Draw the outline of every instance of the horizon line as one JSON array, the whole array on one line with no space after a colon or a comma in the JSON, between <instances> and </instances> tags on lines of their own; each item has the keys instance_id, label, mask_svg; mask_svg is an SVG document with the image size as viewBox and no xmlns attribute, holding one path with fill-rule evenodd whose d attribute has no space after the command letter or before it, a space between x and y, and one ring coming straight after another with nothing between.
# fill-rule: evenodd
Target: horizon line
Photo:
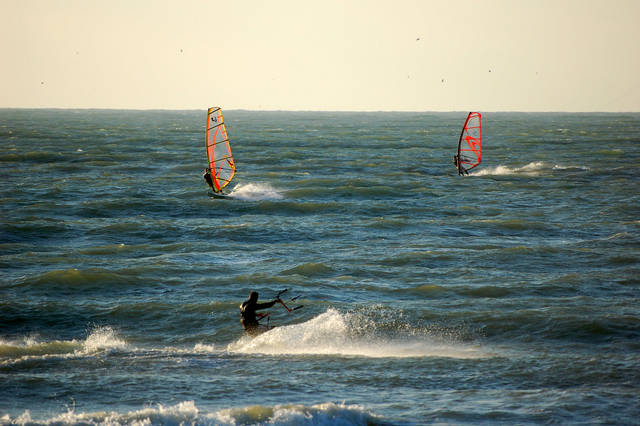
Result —
<instances>
[{"instance_id":1,"label":"horizon line","mask_svg":"<svg viewBox=\"0 0 640 426\"><path fill-rule=\"evenodd\" d=\"M295 113L460 113L472 111L468 110L459 109L453 110L356 110L306 109L261 109L239 108L228 108L220 107L226 111L261 112ZM57 110L80 111L132 111L141 112L145 111L172 112L205 111L210 107L201 108L133 108L111 107L0 107L0 110ZM475 111L486 113L561 113L578 114L601 113L608 113L612 114L621 113L631 114L640 113L640 110L531 110L489 110L475 109Z\"/></svg>"}]
</instances>

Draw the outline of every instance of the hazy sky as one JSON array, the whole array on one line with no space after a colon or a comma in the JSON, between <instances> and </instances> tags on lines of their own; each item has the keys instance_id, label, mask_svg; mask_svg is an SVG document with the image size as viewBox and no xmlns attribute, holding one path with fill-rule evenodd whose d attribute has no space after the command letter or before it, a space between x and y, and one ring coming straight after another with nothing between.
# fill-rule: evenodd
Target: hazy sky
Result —
<instances>
[{"instance_id":1,"label":"hazy sky","mask_svg":"<svg viewBox=\"0 0 640 426\"><path fill-rule=\"evenodd\" d=\"M587 111L640 111L640 0L477 0L411 0L255 0L157 1L137 0L0 0L1 107L204 109L215 104L228 109L448 111L452 110Z\"/></svg>"}]
</instances>

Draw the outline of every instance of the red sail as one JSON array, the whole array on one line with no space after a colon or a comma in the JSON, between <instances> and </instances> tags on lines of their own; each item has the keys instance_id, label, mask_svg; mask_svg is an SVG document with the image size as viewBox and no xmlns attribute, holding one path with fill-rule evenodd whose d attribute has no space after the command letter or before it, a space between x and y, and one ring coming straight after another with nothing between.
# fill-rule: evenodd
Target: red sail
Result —
<instances>
[{"instance_id":1,"label":"red sail","mask_svg":"<svg viewBox=\"0 0 640 426\"><path fill-rule=\"evenodd\" d=\"M481 114L477 112L470 112L464 124L458 144L458 152L459 166L468 171L479 165L481 162L481 141L482 137L481 120Z\"/></svg>"}]
</instances>

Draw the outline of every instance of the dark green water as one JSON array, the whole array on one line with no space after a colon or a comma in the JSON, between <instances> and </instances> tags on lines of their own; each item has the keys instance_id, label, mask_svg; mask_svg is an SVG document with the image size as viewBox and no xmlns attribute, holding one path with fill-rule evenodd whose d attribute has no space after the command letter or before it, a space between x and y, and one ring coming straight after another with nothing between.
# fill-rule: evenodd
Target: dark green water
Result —
<instances>
[{"instance_id":1,"label":"dark green water","mask_svg":"<svg viewBox=\"0 0 640 426\"><path fill-rule=\"evenodd\" d=\"M210 199L200 173L205 166L204 135L205 111L0 110L0 423L229 424L635 423L639 415L640 341L640 114L557 114L483 113L483 163L468 178L457 177L451 159L466 113L308 113L227 111L225 117L238 170L231 200ZM267 301L285 287L305 307L288 315L282 308L271 308L270 324L281 326L252 340L242 336L238 306L254 289Z\"/></svg>"}]
</instances>

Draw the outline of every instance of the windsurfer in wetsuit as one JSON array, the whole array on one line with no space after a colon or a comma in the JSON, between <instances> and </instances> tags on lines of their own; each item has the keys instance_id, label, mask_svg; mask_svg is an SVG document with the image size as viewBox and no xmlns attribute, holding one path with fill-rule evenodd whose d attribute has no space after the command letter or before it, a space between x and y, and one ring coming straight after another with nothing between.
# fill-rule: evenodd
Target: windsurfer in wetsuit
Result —
<instances>
[{"instance_id":1,"label":"windsurfer in wetsuit","mask_svg":"<svg viewBox=\"0 0 640 426\"><path fill-rule=\"evenodd\" d=\"M260 333L258 320L256 312L258 310L264 309L272 307L275 303L280 301L280 299L276 299L270 302L264 303L258 303L258 292L252 291L249 296L249 299L245 301L240 305L241 317L241 323L246 332L251 336L254 336Z\"/></svg>"},{"instance_id":2,"label":"windsurfer in wetsuit","mask_svg":"<svg viewBox=\"0 0 640 426\"><path fill-rule=\"evenodd\" d=\"M458 170L458 174L461 175L467 175L469 174L467 170L460 164L460 157L459 159L458 155L454 155L453 160L454 165L455 165Z\"/></svg>"},{"instance_id":3,"label":"windsurfer in wetsuit","mask_svg":"<svg viewBox=\"0 0 640 426\"><path fill-rule=\"evenodd\" d=\"M204 171L203 178L205 181L211 188L214 192L214 193L217 192L213 184L211 173L210 169L205 169Z\"/></svg>"}]
</instances>

